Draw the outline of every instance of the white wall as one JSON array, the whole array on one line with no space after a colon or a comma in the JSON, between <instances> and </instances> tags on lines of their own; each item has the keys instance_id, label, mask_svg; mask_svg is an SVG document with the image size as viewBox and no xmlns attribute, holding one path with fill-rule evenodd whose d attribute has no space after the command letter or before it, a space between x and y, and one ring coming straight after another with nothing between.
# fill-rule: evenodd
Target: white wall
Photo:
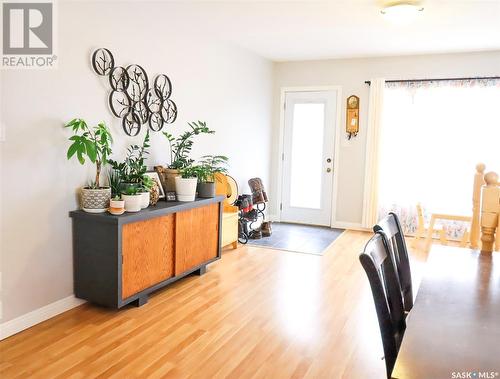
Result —
<instances>
[{"instance_id":1,"label":"white wall","mask_svg":"<svg viewBox=\"0 0 500 379\"><path fill-rule=\"evenodd\" d=\"M187 121L204 120L217 133L213 136L202 136L195 141L193 157L211 153L224 154L230 157L230 171L245 190L248 177L259 176L268 183L271 145L272 63L244 50L223 44L189 21L189 14L179 14L175 4L134 2L106 3L94 2L59 2L59 68L55 70L5 71L2 78L1 93L3 100L0 111L1 121L6 127L6 142L0 142L1 170L1 244L3 275L3 322L7 321L71 295L73 291L71 223L67 212L77 207L75 191L92 177L93 167L81 167L76 161L68 162L65 157L70 131L63 129L62 124L74 117L82 117L92 124L104 120L111 128L116 140L114 146L115 158L121 158L127 145L141 140L124 136L119 120L112 117L106 102L108 83L91 71L90 54L96 47L109 47L119 65L142 64L151 78L158 73L167 73L173 84L173 98L178 105L179 115L175 125L165 127L176 134L185 129ZM147 165L167 163L167 143L161 133L152 133L152 154Z\"/></svg>"},{"instance_id":2,"label":"white wall","mask_svg":"<svg viewBox=\"0 0 500 379\"><path fill-rule=\"evenodd\" d=\"M340 153L338 187L336 218L337 223L358 225L362 222L366 138L369 86L363 82L372 78L381 77L388 79L440 78L500 75L500 51L480 53L434 55L355 59L328 60L275 63L274 69L273 168L274 173L277 166L279 129L280 91L281 87L338 85L342 86L343 104L341 111L342 121L341 130L345 130L345 102L347 97L354 94L360 97L360 133L352 141L347 141L343 132ZM270 195L274 197L277 190L275 182ZM271 213L276 214L276 209L272 208Z\"/></svg>"}]
</instances>

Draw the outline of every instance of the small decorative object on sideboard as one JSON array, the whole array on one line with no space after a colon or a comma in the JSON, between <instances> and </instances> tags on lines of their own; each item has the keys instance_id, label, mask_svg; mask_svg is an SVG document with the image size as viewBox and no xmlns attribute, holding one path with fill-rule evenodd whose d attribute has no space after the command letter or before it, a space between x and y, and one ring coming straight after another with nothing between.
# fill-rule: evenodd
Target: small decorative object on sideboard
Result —
<instances>
[{"instance_id":1,"label":"small decorative object on sideboard","mask_svg":"<svg viewBox=\"0 0 500 379\"><path fill-rule=\"evenodd\" d=\"M216 173L227 173L226 167L228 159L226 156L218 155L204 155L196 167L198 182L197 188L198 196L202 198L210 198L215 197L215 181L217 178Z\"/></svg>"},{"instance_id":2,"label":"small decorative object on sideboard","mask_svg":"<svg viewBox=\"0 0 500 379\"><path fill-rule=\"evenodd\" d=\"M353 136L356 137L359 131L359 97L355 96L356 95L352 95L347 98L346 121L346 128L347 138L350 140Z\"/></svg>"},{"instance_id":3,"label":"small decorative object on sideboard","mask_svg":"<svg viewBox=\"0 0 500 379\"><path fill-rule=\"evenodd\" d=\"M87 186L81 189L81 205L83 210L90 213L100 213L105 212L108 208L111 195L111 188L107 187L101 186L100 179L101 169L108 161L108 157L111 153L112 136L105 124L101 122L96 126L90 128L84 120L78 118L70 121L64 126L72 129L74 135L68 139L73 143L68 147L67 156L68 161L75 155L82 166L85 162L85 156L96 165L96 172L95 179Z\"/></svg>"},{"instance_id":4,"label":"small decorative object on sideboard","mask_svg":"<svg viewBox=\"0 0 500 379\"><path fill-rule=\"evenodd\" d=\"M156 205L159 199L160 194L158 193L160 192L159 187L160 186L159 181L157 183L154 179L153 181L153 184L150 190L150 201L149 205L153 206Z\"/></svg>"},{"instance_id":5,"label":"small decorative object on sideboard","mask_svg":"<svg viewBox=\"0 0 500 379\"><path fill-rule=\"evenodd\" d=\"M159 201L157 200L161 199L165 198L165 195L163 187L158 173L156 172L147 172L143 175L148 177L152 179L153 184L150 191L150 205L154 205Z\"/></svg>"},{"instance_id":6,"label":"small decorative object on sideboard","mask_svg":"<svg viewBox=\"0 0 500 379\"><path fill-rule=\"evenodd\" d=\"M121 196L125 203L124 205L125 207L125 211L130 212L137 212L141 210L142 202L143 199L141 194L140 194L138 189L132 186L131 186L127 188L125 192L123 192Z\"/></svg>"},{"instance_id":7,"label":"small decorative object on sideboard","mask_svg":"<svg viewBox=\"0 0 500 379\"><path fill-rule=\"evenodd\" d=\"M173 202L177 201L177 199L175 191L167 191L165 195L167 203L168 202Z\"/></svg>"},{"instance_id":8,"label":"small decorative object on sideboard","mask_svg":"<svg viewBox=\"0 0 500 379\"><path fill-rule=\"evenodd\" d=\"M180 170L180 176L175 177L175 188L176 192L177 200L182 202L189 201L194 201L196 196L197 178L197 168L194 166L187 166Z\"/></svg>"},{"instance_id":9,"label":"small decorative object on sideboard","mask_svg":"<svg viewBox=\"0 0 500 379\"><path fill-rule=\"evenodd\" d=\"M155 169L162 177L163 175L162 181L165 191L175 191L175 177L179 176L179 170L180 170L189 166L195 161L189 157L193 144L193 140L194 136L202 134L214 134L216 131L211 130L206 126L206 122L199 121L187 123L191 129L176 137L167 132L162 132L169 142L170 152L170 163L167 169L160 166L155 167Z\"/></svg>"}]
</instances>

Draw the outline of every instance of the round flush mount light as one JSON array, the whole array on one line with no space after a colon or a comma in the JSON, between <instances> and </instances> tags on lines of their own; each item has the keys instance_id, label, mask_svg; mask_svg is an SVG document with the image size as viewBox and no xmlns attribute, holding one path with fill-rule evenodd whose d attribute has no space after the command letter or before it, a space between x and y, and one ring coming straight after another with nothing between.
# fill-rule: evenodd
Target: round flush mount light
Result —
<instances>
[{"instance_id":1,"label":"round flush mount light","mask_svg":"<svg viewBox=\"0 0 500 379\"><path fill-rule=\"evenodd\" d=\"M408 2L402 1L400 2L394 2L386 6L381 10L381 14L390 21L396 23L400 24L404 24L409 22L416 18L419 13L423 12L424 8L420 5L413 2Z\"/></svg>"}]
</instances>

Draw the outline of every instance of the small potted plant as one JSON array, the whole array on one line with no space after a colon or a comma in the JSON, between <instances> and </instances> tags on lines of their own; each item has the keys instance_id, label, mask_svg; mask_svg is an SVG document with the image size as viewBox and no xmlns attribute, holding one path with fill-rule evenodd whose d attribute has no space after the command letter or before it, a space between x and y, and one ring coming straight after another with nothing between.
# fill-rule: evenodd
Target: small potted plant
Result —
<instances>
[{"instance_id":1,"label":"small potted plant","mask_svg":"<svg viewBox=\"0 0 500 379\"><path fill-rule=\"evenodd\" d=\"M138 192L142 191L145 193L143 189L143 178L147 170L145 163L146 156L150 153L146 150L150 147L149 142L149 131L147 131L142 146L134 145L129 146L125 160L123 162L119 163L113 160L109 160L113 170L118 173L120 180L120 193L127 192L129 188L134 188Z\"/></svg>"},{"instance_id":2,"label":"small potted plant","mask_svg":"<svg viewBox=\"0 0 500 379\"><path fill-rule=\"evenodd\" d=\"M226 156L218 155L207 155L202 157L197 168L197 175L198 183L197 188L198 196L202 198L210 198L215 197L215 189L216 191L215 182L216 179L215 174L218 173L227 173L226 167L228 159Z\"/></svg>"},{"instance_id":3,"label":"small potted plant","mask_svg":"<svg viewBox=\"0 0 500 379\"><path fill-rule=\"evenodd\" d=\"M101 169L108 161L108 157L111 153L111 145L113 141L110 131L102 121L96 126L90 128L84 120L77 118L67 123L65 127L72 129L73 135L69 139L72 143L68 149L67 156L68 161L75 155L82 166L85 162L85 156L96 166L95 179L87 186L82 188L81 197L81 203L84 211L92 213L100 213L105 212L108 208L111 195L111 188L108 186L101 186L100 179Z\"/></svg>"},{"instance_id":4,"label":"small potted plant","mask_svg":"<svg viewBox=\"0 0 500 379\"><path fill-rule=\"evenodd\" d=\"M139 194L140 193L142 197L141 204L141 208L144 208L143 209L148 207L150 203L150 196L151 190L154 184L154 181L149 176L143 175L143 177L141 180L141 186L139 190Z\"/></svg>"},{"instance_id":5,"label":"small potted plant","mask_svg":"<svg viewBox=\"0 0 500 379\"><path fill-rule=\"evenodd\" d=\"M194 166L187 166L178 171L180 176L175 177L175 189L178 202L179 201L194 201L196 196L197 179L197 175L198 167Z\"/></svg>"},{"instance_id":6,"label":"small potted plant","mask_svg":"<svg viewBox=\"0 0 500 379\"><path fill-rule=\"evenodd\" d=\"M120 198L122 197L118 196L118 195L111 198L110 201L109 213L113 214L114 215L120 215L124 213L125 211L125 201Z\"/></svg>"},{"instance_id":7,"label":"small potted plant","mask_svg":"<svg viewBox=\"0 0 500 379\"><path fill-rule=\"evenodd\" d=\"M193 140L196 135L203 134L214 134L216 131L211 130L206 126L206 122L199 121L197 122L192 122L187 124L192 128L176 138L171 134L167 132L162 132L169 142L170 150L170 164L166 169L159 166L155 167L162 181L165 191L175 191L175 177L180 175L178 171L191 165L194 162L189 157L193 144Z\"/></svg>"},{"instance_id":8,"label":"small potted plant","mask_svg":"<svg viewBox=\"0 0 500 379\"><path fill-rule=\"evenodd\" d=\"M120 185L121 185L120 177L118 172L112 169L108 174L108 182L111 188L111 198L110 203L109 212L114 215L122 215L125 211L124 205L124 200L121 199Z\"/></svg>"},{"instance_id":9,"label":"small potted plant","mask_svg":"<svg viewBox=\"0 0 500 379\"><path fill-rule=\"evenodd\" d=\"M121 196L125 203L124 205L125 207L125 211L130 212L137 212L141 210L142 198L141 194L139 193L137 188L132 186L125 188L125 190Z\"/></svg>"}]
</instances>

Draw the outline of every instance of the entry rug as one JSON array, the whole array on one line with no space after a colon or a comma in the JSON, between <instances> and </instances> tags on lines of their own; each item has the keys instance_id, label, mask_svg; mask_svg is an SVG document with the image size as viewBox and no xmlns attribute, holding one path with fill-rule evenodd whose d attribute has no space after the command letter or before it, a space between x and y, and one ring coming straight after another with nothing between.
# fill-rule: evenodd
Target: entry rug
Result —
<instances>
[{"instance_id":1,"label":"entry rug","mask_svg":"<svg viewBox=\"0 0 500 379\"><path fill-rule=\"evenodd\" d=\"M258 240L249 239L248 245L256 246L302 253L318 255L323 255L326 250L336 238L340 236L344 230L342 229L333 229L328 227L304 225L300 224L278 223L272 222L272 235Z\"/></svg>"}]
</instances>

